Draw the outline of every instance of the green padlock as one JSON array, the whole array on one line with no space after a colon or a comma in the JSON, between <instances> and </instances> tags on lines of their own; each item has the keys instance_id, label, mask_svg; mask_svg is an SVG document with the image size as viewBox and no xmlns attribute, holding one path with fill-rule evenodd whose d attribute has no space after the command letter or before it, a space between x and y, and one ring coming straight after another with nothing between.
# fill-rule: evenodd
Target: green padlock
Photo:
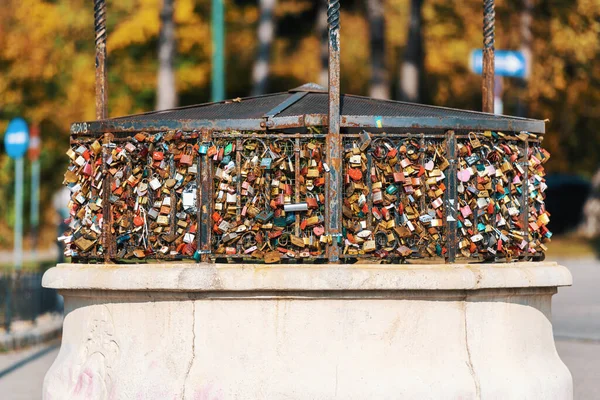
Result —
<instances>
[{"instance_id":1,"label":"green padlock","mask_svg":"<svg viewBox=\"0 0 600 400\"><path fill-rule=\"evenodd\" d=\"M196 250L193 256L193 257L196 262L200 262L201 260L201 253L197 250Z\"/></svg>"},{"instance_id":2,"label":"green padlock","mask_svg":"<svg viewBox=\"0 0 600 400\"><path fill-rule=\"evenodd\" d=\"M395 194L398 190L397 186L393 185L391 185L386 188L386 193L390 194L391 195Z\"/></svg>"},{"instance_id":3,"label":"green padlock","mask_svg":"<svg viewBox=\"0 0 600 400\"><path fill-rule=\"evenodd\" d=\"M232 152L233 148L233 143L228 143L225 148L224 151L224 155L226 156L230 154Z\"/></svg>"}]
</instances>

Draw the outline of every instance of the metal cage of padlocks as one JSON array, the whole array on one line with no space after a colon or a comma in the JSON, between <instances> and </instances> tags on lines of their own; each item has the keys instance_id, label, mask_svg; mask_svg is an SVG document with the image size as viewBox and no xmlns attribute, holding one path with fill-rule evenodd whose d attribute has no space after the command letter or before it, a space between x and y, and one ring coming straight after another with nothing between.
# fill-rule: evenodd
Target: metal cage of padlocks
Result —
<instances>
[{"instance_id":1,"label":"metal cage of padlocks","mask_svg":"<svg viewBox=\"0 0 600 400\"><path fill-rule=\"evenodd\" d=\"M541 148L538 134L477 130L419 130L346 129L341 135L341 163L328 161L326 131L321 127L272 131L217 129L73 133L68 154L71 162L64 180L71 193L69 230L63 237L67 255L80 262L100 261L197 260L224 262L327 262L327 246L339 246L342 262L416 262L495 261L541 259L551 234L546 227L549 215L544 206L544 164L550 155ZM332 165L340 165L342 189L332 197L327 184ZM342 222L342 236L330 235L324 222L337 212Z\"/></svg>"}]
</instances>

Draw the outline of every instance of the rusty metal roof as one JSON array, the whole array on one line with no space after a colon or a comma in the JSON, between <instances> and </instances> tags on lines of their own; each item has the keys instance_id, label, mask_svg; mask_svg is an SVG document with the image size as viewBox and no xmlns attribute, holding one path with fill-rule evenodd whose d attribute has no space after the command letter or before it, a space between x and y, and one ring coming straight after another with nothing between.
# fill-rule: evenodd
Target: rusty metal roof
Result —
<instances>
[{"instance_id":1,"label":"rusty metal roof","mask_svg":"<svg viewBox=\"0 0 600 400\"><path fill-rule=\"evenodd\" d=\"M202 104L84 123L91 132L183 129L188 130L208 128L224 130L228 129L249 130L281 129L308 126L327 125L328 95L326 89L314 83L309 83L285 92ZM377 99L352 95L341 95L341 127L385 128L484 129L488 130L525 131L536 133L544 133L544 121L536 120L405 102ZM72 131L77 134L78 124L73 124Z\"/></svg>"}]
</instances>

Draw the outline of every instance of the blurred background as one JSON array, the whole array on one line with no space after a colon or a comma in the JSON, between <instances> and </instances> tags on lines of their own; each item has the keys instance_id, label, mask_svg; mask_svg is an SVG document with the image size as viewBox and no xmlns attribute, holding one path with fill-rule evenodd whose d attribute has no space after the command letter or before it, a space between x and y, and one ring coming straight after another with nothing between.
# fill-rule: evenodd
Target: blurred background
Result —
<instances>
[{"instance_id":1,"label":"blurred background","mask_svg":"<svg viewBox=\"0 0 600 400\"><path fill-rule=\"evenodd\" d=\"M109 117L286 90L310 81L327 86L326 1L302 0L107 0ZM547 120L544 146L553 154L547 165L547 207L552 215L549 227L554 233L548 256L569 266L582 285L566 291L564 321L557 324L560 337L596 343L593 350L576 350L600 359L600 321L600 300L592 285L600 275L600 130L600 0L496 0L496 49L520 51L528 64L526 78L498 78L504 114ZM41 273L57 261L57 229L63 217L58 193L66 169L70 122L95 120L93 3L89 0L3 0L0 12L0 136L4 135L9 121L18 116L26 120L30 129L38 127L42 143L39 159L41 174L39 224L32 220L31 161L25 161L24 188L24 264L18 277L14 275L13 232L15 225L15 162L0 142L0 309L0 323L7 333L6 310L11 310L11 320L32 321L23 327L38 326L37 319L61 310L60 298L40 288ZM481 111L481 76L471 71L471 52L482 47L482 1L410 0L343 0L341 10L341 90L347 93ZM12 290L13 304L6 306L8 289ZM559 321L562 304L560 294L557 298ZM578 314L581 327L572 320ZM217 22L222 9L223 23ZM0 388L3 375L0 361Z\"/></svg>"}]
</instances>

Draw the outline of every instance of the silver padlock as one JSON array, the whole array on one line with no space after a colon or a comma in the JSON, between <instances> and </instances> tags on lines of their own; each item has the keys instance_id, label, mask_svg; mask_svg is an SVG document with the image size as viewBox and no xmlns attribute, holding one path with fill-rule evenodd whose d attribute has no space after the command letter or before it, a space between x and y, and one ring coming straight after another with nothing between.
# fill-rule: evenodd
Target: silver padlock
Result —
<instances>
[{"instance_id":1,"label":"silver padlock","mask_svg":"<svg viewBox=\"0 0 600 400\"><path fill-rule=\"evenodd\" d=\"M195 209L196 201L196 190L191 190L193 191L184 191L182 194L182 198L183 208L186 212L190 209Z\"/></svg>"},{"instance_id":2,"label":"silver padlock","mask_svg":"<svg viewBox=\"0 0 600 400\"><path fill-rule=\"evenodd\" d=\"M287 212L296 212L307 211L308 209L308 204L305 202L301 203L289 204L284 204L284 211Z\"/></svg>"},{"instance_id":3,"label":"silver padlock","mask_svg":"<svg viewBox=\"0 0 600 400\"><path fill-rule=\"evenodd\" d=\"M185 242L183 243L192 244L194 241L195 236L194 234L187 232L189 233L185 233L183 241Z\"/></svg>"},{"instance_id":4,"label":"silver padlock","mask_svg":"<svg viewBox=\"0 0 600 400\"><path fill-rule=\"evenodd\" d=\"M154 220L158 217L159 213L157 209L151 208L147 213L148 217Z\"/></svg>"},{"instance_id":5,"label":"silver padlock","mask_svg":"<svg viewBox=\"0 0 600 400\"><path fill-rule=\"evenodd\" d=\"M162 186L162 184L156 175L155 174L151 180L150 179L149 186L153 189L151 190L156 190Z\"/></svg>"}]
</instances>

